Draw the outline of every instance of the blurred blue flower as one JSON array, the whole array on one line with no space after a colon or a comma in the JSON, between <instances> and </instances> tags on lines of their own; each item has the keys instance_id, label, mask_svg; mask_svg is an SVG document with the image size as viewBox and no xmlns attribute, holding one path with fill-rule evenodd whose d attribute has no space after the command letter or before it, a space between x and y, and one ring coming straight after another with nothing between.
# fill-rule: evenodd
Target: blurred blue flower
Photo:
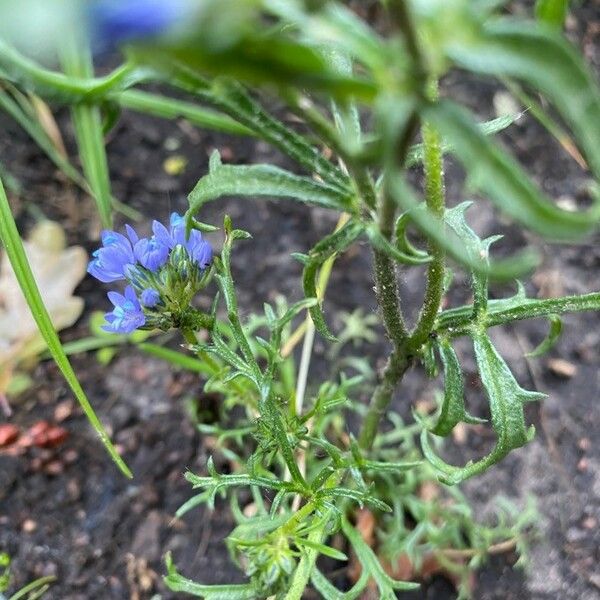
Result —
<instances>
[{"instance_id":1,"label":"blurred blue flower","mask_svg":"<svg viewBox=\"0 0 600 600\"><path fill-rule=\"evenodd\" d=\"M102 327L106 332L127 334L132 332L145 324L146 318L134 290L131 286L127 286L123 295L113 291L108 293L108 298L114 306L113 311L105 315L107 324Z\"/></svg>"},{"instance_id":2,"label":"blurred blue flower","mask_svg":"<svg viewBox=\"0 0 600 600\"><path fill-rule=\"evenodd\" d=\"M134 255L141 265L152 272L155 272L166 263L169 253L170 248L161 241L155 237L139 239L134 247Z\"/></svg>"},{"instance_id":3,"label":"blurred blue flower","mask_svg":"<svg viewBox=\"0 0 600 600\"><path fill-rule=\"evenodd\" d=\"M94 0L88 3L88 17L92 34L97 44L105 47L137 39L159 35L175 25L187 23L191 14L197 3L192 0Z\"/></svg>"},{"instance_id":4,"label":"blurred blue flower","mask_svg":"<svg viewBox=\"0 0 600 600\"><path fill-rule=\"evenodd\" d=\"M117 232L107 230L102 233L102 242L103 246L97 250L92 254L93 258L88 267L88 272L100 281L106 283L125 279L127 266L136 263L135 259L132 244L128 238Z\"/></svg>"},{"instance_id":5,"label":"blurred blue flower","mask_svg":"<svg viewBox=\"0 0 600 600\"><path fill-rule=\"evenodd\" d=\"M159 303L160 299L160 293L156 289L152 288L144 289L140 296L141 304L145 307L151 308L155 306Z\"/></svg>"}]
</instances>

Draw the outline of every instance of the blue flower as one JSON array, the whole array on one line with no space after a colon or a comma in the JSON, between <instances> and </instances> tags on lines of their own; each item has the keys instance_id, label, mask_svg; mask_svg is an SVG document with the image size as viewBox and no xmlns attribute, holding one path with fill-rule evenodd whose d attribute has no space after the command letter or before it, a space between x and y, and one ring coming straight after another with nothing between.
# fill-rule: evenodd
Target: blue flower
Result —
<instances>
[{"instance_id":1,"label":"blue flower","mask_svg":"<svg viewBox=\"0 0 600 600\"><path fill-rule=\"evenodd\" d=\"M105 314L107 325L102 326L102 329L108 332L115 333L127 334L132 332L145 324L146 318L142 310L142 308L132 287L127 285L123 295L113 291L108 293L108 298L114 306L113 312Z\"/></svg>"},{"instance_id":2,"label":"blue flower","mask_svg":"<svg viewBox=\"0 0 600 600\"><path fill-rule=\"evenodd\" d=\"M135 264L135 258L131 241L123 235L113 231L107 230L102 233L102 247L94 252L92 256L94 257L88 266L88 272L100 281L106 283L125 279L126 270L129 265ZM134 235L133 229L129 228Z\"/></svg>"},{"instance_id":3,"label":"blue flower","mask_svg":"<svg viewBox=\"0 0 600 600\"><path fill-rule=\"evenodd\" d=\"M141 265L152 272L156 272L161 267L165 264L168 258L170 248L159 239L153 236L151 239L143 238L138 240L134 247L134 255Z\"/></svg>"},{"instance_id":4,"label":"blue flower","mask_svg":"<svg viewBox=\"0 0 600 600\"><path fill-rule=\"evenodd\" d=\"M132 40L159 35L171 27L188 22L194 8L194 0L95 0L89 4L88 16L93 35L99 45L109 46Z\"/></svg>"},{"instance_id":5,"label":"blue flower","mask_svg":"<svg viewBox=\"0 0 600 600\"><path fill-rule=\"evenodd\" d=\"M203 239L200 231L192 229L189 237L186 241L186 228L185 219L180 215L176 213L172 213L170 217L170 230L160 223L155 220L153 224L153 231L156 239L166 246L172 249L178 245L184 246L191 260L197 264L201 269L205 269L210 263L212 259L212 248L210 244Z\"/></svg>"},{"instance_id":6,"label":"blue flower","mask_svg":"<svg viewBox=\"0 0 600 600\"><path fill-rule=\"evenodd\" d=\"M141 295L141 304L145 307L151 308L155 306L159 303L160 299L160 294L156 289L152 288L148 288L143 291Z\"/></svg>"}]
</instances>

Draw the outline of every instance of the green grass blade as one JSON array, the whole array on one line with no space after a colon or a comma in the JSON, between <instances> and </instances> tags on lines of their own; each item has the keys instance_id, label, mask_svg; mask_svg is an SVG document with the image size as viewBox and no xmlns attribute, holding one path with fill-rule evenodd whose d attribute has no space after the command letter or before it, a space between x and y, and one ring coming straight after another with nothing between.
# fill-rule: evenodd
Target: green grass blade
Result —
<instances>
[{"instance_id":1,"label":"green grass blade","mask_svg":"<svg viewBox=\"0 0 600 600\"><path fill-rule=\"evenodd\" d=\"M198 106L193 103L179 100L139 90L129 89L114 95L114 99L121 107L143 113L167 119L182 118L196 126L227 133L251 136L257 136L254 132L227 116L213 110Z\"/></svg>"},{"instance_id":2,"label":"green grass blade","mask_svg":"<svg viewBox=\"0 0 600 600\"><path fill-rule=\"evenodd\" d=\"M85 186L85 181L78 171L74 168L66 158L59 153L39 123L26 114L22 107L5 91L0 88L0 109L3 110L22 127L55 165L71 180L79 186Z\"/></svg>"},{"instance_id":3,"label":"green grass blade","mask_svg":"<svg viewBox=\"0 0 600 600\"><path fill-rule=\"evenodd\" d=\"M29 600L34 600L40 598L49 588L51 583L52 583L56 580L56 576L47 576L38 579L28 584L24 587L8 598L8 600L19 600L27 598Z\"/></svg>"},{"instance_id":4,"label":"green grass blade","mask_svg":"<svg viewBox=\"0 0 600 600\"><path fill-rule=\"evenodd\" d=\"M99 108L90 104L75 104L70 108L82 167L97 206L103 227L110 229L112 225L112 198L109 173L103 135L101 114ZM74 77L87 78L93 78L93 66L89 49L82 43L78 44L75 39L69 38L64 48L61 56L64 70L66 74Z\"/></svg>"},{"instance_id":5,"label":"green grass blade","mask_svg":"<svg viewBox=\"0 0 600 600\"><path fill-rule=\"evenodd\" d=\"M55 361L80 404L87 418L96 431L110 455L121 471L128 477L133 477L129 469L117 452L89 402L77 378L63 349L59 338L53 326L49 315L45 307L26 256L4 189L0 180L0 236L17 279L39 329Z\"/></svg>"}]
</instances>

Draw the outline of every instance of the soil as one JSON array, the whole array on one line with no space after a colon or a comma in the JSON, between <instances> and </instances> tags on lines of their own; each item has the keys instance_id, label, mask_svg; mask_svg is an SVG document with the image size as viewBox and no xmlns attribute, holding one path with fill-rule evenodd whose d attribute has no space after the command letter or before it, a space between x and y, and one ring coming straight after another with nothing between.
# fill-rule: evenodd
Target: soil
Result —
<instances>
[{"instance_id":1,"label":"soil","mask_svg":"<svg viewBox=\"0 0 600 600\"><path fill-rule=\"evenodd\" d=\"M108 366L102 366L93 353L74 356L72 362L93 405L136 476L131 481L120 476L81 413L54 363L41 361L33 371L34 386L13 401L10 422L24 429L43 419L66 428L69 438L55 449L34 449L21 456L0 455L0 550L11 554L14 589L39 576L54 575L58 578L46 598L64 600L178 598L162 584L164 552L171 550L182 573L204 583L222 583L243 580L231 563L222 540L231 529L232 519L227 507L219 503L213 513L202 507L175 521L172 515L191 494L182 472L202 472L212 450L192 424L187 407L191 398L210 411L218 399L204 396L200 379L128 347L121 349ZM547 357L525 361L523 355L545 336L544 322L529 322L493 331L494 340L524 386L546 392L549 399L527 408L527 416L537 427L536 440L463 487L479 519L490 518L496 499L503 494L523 506L528 496L535 498L540 515L537 537L532 543L529 565L525 571L511 569L516 557L511 553L493 557L476 575L474 599L600 599L600 402L600 331L598 314L565 317L563 337ZM289 166L265 144L196 130L184 122L171 123L126 112L107 141L114 195L145 216L138 228L148 230L151 218L165 220L172 210L185 211L187 193L206 170L209 153L218 147L227 163L272 162ZM292 299L300 299L299 266L288 254L305 251L335 225L335 215L286 203L227 200L207 208L202 220L218 224L227 212L236 226L249 230L254 238L237 249L234 266L243 314L261 310L262 302L282 293ZM0 155L5 166L22 184L23 191L10 197L19 223L25 231L37 209L66 226L69 242L95 248L99 225L90 199L64 181L25 134L4 115L0 115ZM600 236L576 246L547 246L529 235L524 236L483 205L472 213L479 233L501 230L507 234L503 249L508 252L528 242L541 249L544 259L527 290L540 297L600 290ZM528 115L501 137L545 190L566 202L585 202L588 176ZM368 248L359 244L336 262L325 307L329 320L340 310L375 310ZM598 2L577 4L568 27L596 68L600 67ZM491 117L496 84L453 74L445 83L445 90L472 107L483 118ZM87 277L76 291L87 302L84 315L73 328L60 334L65 341L87 336L90 312L106 309L105 288ZM430 400L437 384L412 371L394 408L409 414L404 398ZM489 443L474 429L466 429L466 442L449 446L446 457L457 462L480 454ZM417 270L401 275L408 314L415 312L423 287ZM450 584L436 579L406 599L455 598ZM463 199L461 170L449 159L447 167L449 196L453 203ZM181 176L169 176L162 167L165 158L184 155L189 161ZM317 338L311 384L318 385L326 345ZM465 277L458 277L450 301L459 301L468 295ZM370 348L372 366L380 366L387 350L383 342ZM57 116L73 157L72 134L64 111ZM458 346L468 374L475 374L473 359L466 345ZM471 411L482 413L485 409L474 388ZM493 289L498 296L510 293L509 287Z\"/></svg>"}]
</instances>

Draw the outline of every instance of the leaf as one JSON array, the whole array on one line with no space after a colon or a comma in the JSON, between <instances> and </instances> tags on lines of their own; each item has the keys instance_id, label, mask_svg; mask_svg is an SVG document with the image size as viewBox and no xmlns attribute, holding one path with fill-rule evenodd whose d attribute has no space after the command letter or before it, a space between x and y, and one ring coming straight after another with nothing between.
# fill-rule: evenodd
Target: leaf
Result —
<instances>
[{"instance_id":1,"label":"leaf","mask_svg":"<svg viewBox=\"0 0 600 600\"><path fill-rule=\"evenodd\" d=\"M438 344L438 349L444 370L444 398L437 424L430 431L436 435L446 437L458 423L462 422L471 424L484 423L485 419L474 417L467 412L465 406L465 396L463 374L456 353L448 340L442 338Z\"/></svg>"},{"instance_id":2,"label":"leaf","mask_svg":"<svg viewBox=\"0 0 600 600\"><path fill-rule=\"evenodd\" d=\"M279 198L287 198L310 205L343 211L351 207L351 197L340 192L337 188L310 178L297 175L271 165L255 165L249 166L223 165L218 152L216 151L210 156L209 173L200 179L188 197L190 207L186 216L188 224L192 218L206 203L227 195L234 196L267 196Z\"/></svg>"},{"instance_id":3,"label":"leaf","mask_svg":"<svg viewBox=\"0 0 600 600\"><path fill-rule=\"evenodd\" d=\"M367 571L364 568L360 577L354 586L346 592L342 592L333 586L326 577L319 569L315 567L311 575L311 582L317 591L327 600L357 600L360 596L367 585L369 578Z\"/></svg>"},{"instance_id":4,"label":"leaf","mask_svg":"<svg viewBox=\"0 0 600 600\"><path fill-rule=\"evenodd\" d=\"M598 205L586 212L576 213L560 209L538 189L512 157L502 150L480 131L474 121L465 110L448 101L441 101L425 108L424 115L440 132L443 137L452 143L456 155L463 164L467 173L469 185L485 194L502 210L532 230L552 239L563 240L578 239L595 228L600 214ZM598 117L600 120L600 104Z\"/></svg>"},{"instance_id":5,"label":"leaf","mask_svg":"<svg viewBox=\"0 0 600 600\"><path fill-rule=\"evenodd\" d=\"M347 538L363 568L373 579L376 583L380 593L380 600L396 600L395 590L401 590L405 591L419 588L419 584L410 582L405 582L392 579L383 569L378 558L373 551L362 538L360 534L344 516L341 520L342 531Z\"/></svg>"},{"instance_id":6,"label":"leaf","mask_svg":"<svg viewBox=\"0 0 600 600\"><path fill-rule=\"evenodd\" d=\"M536 0L535 9L535 13L538 20L558 29L562 29L565 23L569 7L569 0Z\"/></svg>"},{"instance_id":7,"label":"leaf","mask_svg":"<svg viewBox=\"0 0 600 600\"><path fill-rule=\"evenodd\" d=\"M342 552L336 549L314 541L304 538L294 537L294 542L300 547L304 546L312 549L317 551L318 553L340 561L347 561L348 557Z\"/></svg>"},{"instance_id":8,"label":"leaf","mask_svg":"<svg viewBox=\"0 0 600 600\"><path fill-rule=\"evenodd\" d=\"M463 244L470 261L475 266L472 270L472 283L474 298L473 304L475 317L480 317L487 307L488 299L488 277L486 271L490 268L489 253L489 247L503 236L492 236L483 240L470 228L465 219L465 212L471 206L472 202L464 202L453 208L446 210L444 219L449 228L453 230Z\"/></svg>"},{"instance_id":9,"label":"leaf","mask_svg":"<svg viewBox=\"0 0 600 600\"><path fill-rule=\"evenodd\" d=\"M37 120L33 117L31 112L27 111L9 95L7 91L0 89L0 108L9 114L30 136L54 164L70 179L78 185L84 187L85 183L84 179L65 157L58 151L46 133ZM24 97L22 102L28 102ZM32 112L34 107L30 106Z\"/></svg>"},{"instance_id":10,"label":"leaf","mask_svg":"<svg viewBox=\"0 0 600 600\"><path fill-rule=\"evenodd\" d=\"M552 102L574 133L596 178L600 177L600 90L578 52L558 33L532 23L507 19L498 19L489 22L467 40L455 40L447 45L446 54L459 66L489 76L505 77L520 79L538 89Z\"/></svg>"},{"instance_id":11,"label":"leaf","mask_svg":"<svg viewBox=\"0 0 600 600\"><path fill-rule=\"evenodd\" d=\"M255 136L254 132L240 124L231 118L216 111L202 107L196 104L136 89L130 89L111 96L121 107L143 113L167 119L183 118L195 126L212 130L240 135Z\"/></svg>"},{"instance_id":12,"label":"leaf","mask_svg":"<svg viewBox=\"0 0 600 600\"><path fill-rule=\"evenodd\" d=\"M90 104L80 103L71 106L71 113L80 157L84 173L95 201L104 228L108 229L112 228L112 198L109 171L104 143L101 114L98 107ZM88 45L77 36L66 36L61 58L66 74L74 77L93 78L93 65Z\"/></svg>"},{"instance_id":13,"label":"leaf","mask_svg":"<svg viewBox=\"0 0 600 600\"><path fill-rule=\"evenodd\" d=\"M546 394L525 390L519 386L509 368L494 347L485 331L478 331L473 334L474 347L479 373L489 401L493 428L497 436L497 442L490 454L475 462L470 462L463 467L457 467L446 463L435 455L429 443L427 430L422 430L421 441L424 455L439 472L438 479L449 485L453 485L476 474L481 473L503 458L512 450L522 446L531 440L536 429L532 426L526 429L523 408L524 402L542 400Z\"/></svg>"},{"instance_id":14,"label":"leaf","mask_svg":"<svg viewBox=\"0 0 600 600\"><path fill-rule=\"evenodd\" d=\"M186 578L179 574L173 563L170 552L165 555L165 560L167 568L167 575L163 579L166 586L172 591L185 593L208 600L255 600L257 596L254 587L250 584L214 585L202 585Z\"/></svg>"},{"instance_id":15,"label":"leaf","mask_svg":"<svg viewBox=\"0 0 600 600\"><path fill-rule=\"evenodd\" d=\"M556 315L549 315L548 319L550 324L550 328L547 337L533 350L525 355L526 356L532 358L541 356L548 352L556 343L562 332L562 320Z\"/></svg>"},{"instance_id":16,"label":"leaf","mask_svg":"<svg viewBox=\"0 0 600 600\"><path fill-rule=\"evenodd\" d=\"M407 218L420 230L429 237L435 240L437 244L445 250L447 254L459 263L473 270L487 273L491 277L498 280L512 279L534 267L538 260L538 254L527 249L511 258L493 262L487 267L479 260L474 260L471 256L464 252L464 246L454 233L441 225L438 218L421 203L417 200L412 189L399 173L389 170L386 174L386 190L401 210L407 214Z\"/></svg>"},{"instance_id":17,"label":"leaf","mask_svg":"<svg viewBox=\"0 0 600 600\"><path fill-rule=\"evenodd\" d=\"M65 234L59 224L49 221L43 221L33 228L28 240L23 246L34 277L41 291L42 298L56 332L72 325L82 313L84 307L82 298L73 296L73 291L85 275L88 259L87 254L82 247L65 248ZM40 354L46 346L19 285L18 279L13 270L7 254L0 259L0 370L5 369L26 359Z\"/></svg>"},{"instance_id":18,"label":"leaf","mask_svg":"<svg viewBox=\"0 0 600 600\"><path fill-rule=\"evenodd\" d=\"M361 223L351 219L340 229L328 235L317 243L310 251L304 262L303 279L303 285L304 293L307 298L317 298L317 276L319 268L332 256L347 249L358 237L364 229ZM320 303L310 306L309 311L315 327L324 338L335 342L335 338L330 332L327 326Z\"/></svg>"},{"instance_id":19,"label":"leaf","mask_svg":"<svg viewBox=\"0 0 600 600\"><path fill-rule=\"evenodd\" d=\"M45 306L32 272L15 223L3 188L0 181L0 239L3 243L12 267L38 327L55 361L80 404L86 416L100 438L113 460L124 474L128 477L132 477L131 472L112 444L105 430L90 404L63 350L59 339Z\"/></svg>"}]
</instances>

